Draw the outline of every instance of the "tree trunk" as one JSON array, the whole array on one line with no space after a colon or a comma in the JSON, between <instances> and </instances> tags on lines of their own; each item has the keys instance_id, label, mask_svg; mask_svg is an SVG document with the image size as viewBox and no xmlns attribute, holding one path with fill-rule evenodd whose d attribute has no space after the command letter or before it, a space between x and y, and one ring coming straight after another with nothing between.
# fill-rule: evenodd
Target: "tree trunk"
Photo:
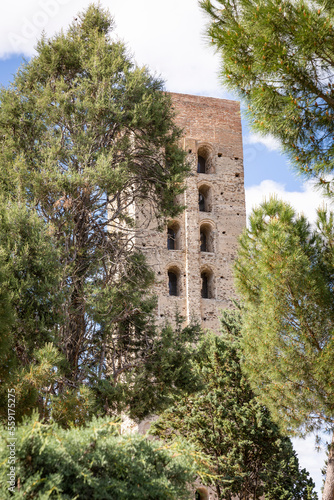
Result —
<instances>
[{"instance_id":1,"label":"tree trunk","mask_svg":"<svg viewBox=\"0 0 334 500\"><path fill-rule=\"evenodd\" d=\"M326 478L323 493L322 500L334 500L334 431L332 437L332 442L329 450L327 470L326 471Z\"/></svg>"}]
</instances>

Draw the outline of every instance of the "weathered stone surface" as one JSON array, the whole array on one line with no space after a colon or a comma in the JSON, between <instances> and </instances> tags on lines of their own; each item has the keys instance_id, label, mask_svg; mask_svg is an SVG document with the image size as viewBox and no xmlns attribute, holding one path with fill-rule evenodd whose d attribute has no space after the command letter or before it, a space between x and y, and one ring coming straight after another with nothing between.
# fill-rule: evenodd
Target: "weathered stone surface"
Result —
<instances>
[{"instance_id":1,"label":"weathered stone surface","mask_svg":"<svg viewBox=\"0 0 334 500\"><path fill-rule=\"evenodd\" d=\"M231 305L231 301L235 296L232 273L232 264L236 254L238 236L245 225L245 205L241 122L238 102L220 99L172 93L171 95L176 115L176 122L184 131L183 145L193 172L187 181L187 188L181 201L187 208L182 215L170 223L175 232L175 250L167 250L167 229L162 232L157 231L156 222L148 217L148 207L136 207L136 220L141 229L135 243L145 254L156 275L155 293L158 297L158 320L163 322L167 319L174 320L176 308L188 323L192 318L198 319L204 327L218 332L220 310ZM174 272L178 278L178 296L169 296L168 271ZM209 298L201 298L202 280L201 275L204 271L208 277ZM206 173L197 173L198 154L206 159ZM207 251L200 251L200 237L201 227L206 237ZM205 197L205 211L199 211L199 192Z\"/></svg>"}]
</instances>

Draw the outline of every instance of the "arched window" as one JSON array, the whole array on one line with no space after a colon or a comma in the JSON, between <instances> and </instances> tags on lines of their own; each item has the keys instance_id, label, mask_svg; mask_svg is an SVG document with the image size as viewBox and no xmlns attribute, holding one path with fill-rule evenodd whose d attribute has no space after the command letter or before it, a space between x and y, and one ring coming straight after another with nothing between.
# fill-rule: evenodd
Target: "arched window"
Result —
<instances>
[{"instance_id":1,"label":"arched window","mask_svg":"<svg viewBox=\"0 0 334 500\"><path fill-rule=\"evenodd\" d=\"M170 250L179 250L180 248L180 226L178 222L172 222L168 224L167 231L167 249Z\"/></svg>"},{"instance_id":2,"label":"arched window","mask_svg":"<svg viewBox=\"0 0 334 500\"><path fill-rule=\"evenodd\" d=\"M199 155L198 155L197 172L198 173L206 173L206 160L203 156Z\"/></svg>"},{"instance_id":3,"label":"arched window","mask_svg":"<svg viewBox=\"0 0 334 500\"><path fill-rule=\"evenodd\" d=\"M202 174L210 174L214 173L213 162L213 156L212 145L208 144L203 144L203 143L198 147L197 154L197 173Z\"/></svg>"},{"instance_id":4,"label":"arched window","mask_svg":"<svg viewBox=\"0 0 334 500\"><path fill-rule=\"evenodd\" d=\"M199 193L199 211L205 212L206 211L205 208L206 208L205 205L205 199L204 195L200 192Z\"/></svg>"},{"instance_id":5,"label":"arched window","mask_svg":"<svg viewBox=\"0 0 334 500\"><path fill-rule=\"evenodd\" d=\"M181 278L181 274L180 270L177 266L173 265L169 267L167 272L168 276L168 294L171 296L180 296L182 291Z\"/></svg>"},{"instance_id":6,"label":"arched window","mask_svg":"<svg viewBox=\"0 0 334 500\"><path fill-rule=\"evenodd\" d=\"M203 252L214 252L214 241L212 228L211 224L207 223L204 222L200 227L200 251Z\"/></svg>"},{"instance_id":7,"label":"arched window","mask_svg":"<svg viewBox=\"0 0 334 500\"><path fill-rule=\"evenodd\" d=\"M168 250L175 250L176 242L176 235L174 229L170 227L168 227L167 232L167 246Z\"/></svg>"},{"instance_id":8,"label":"arched window","mask_svg":"<svg viewBox=\"0 0 334 500\"><path fill-rule=\"evenodd\" d=\"M214 298L214 277L212 272L210 269L206 269L201 272L201 297L204 299L210 299Z\"/></svg>"},{"instance_id":9,"label":"arched window","mask_svg":"<svg viewBox=\"0 0 334 500\"><path fill-rule=\"evenodd\" d=\"M205 232L201 230L200 235L200 251L203 252L207 252L207 240Z\"/></svg>"},{"instance_id":10,"label":"arched window","mask_svg":"<svg viewBox=\"0 0 334 500\"><path fill-rule=\"evenodd\" d=\"M212 197L211 192L211 187L207 185L201 185L199 188L199 211L206 212L211 212L212 201L211 200Z\"/></svg>"},{"instance_id":11,"label":"arched window","mask_svg":"<svg viewBox=\"0 0 334 500\"><path fill-rule=\"evenodd\" d=\"M209 289L208 276L206 272L202 273L201 274L201 278L202 282L201 293L202 298L207 299L209 298Z\"/></svg>"},{"instance_id":12,"label":"arched window","mask_svg":"<svg viewBox=\"0 0 334 500\"><path fill-rule=\"evenodd\" d=\"M208 493L206 488L200 487L202 488L197 489L195 493L195 500L208 500Z\"/></svg>"},{"instance_id":13,"label":"arched window","mask_svg":"<svg viewBox=\"0 0 334 500\"><path fill-rule=\"evenodd\" d=\"M178 278L176 273L172 271L168 271L168 279L169 295L172 296L178 296Z\"/></svg>"}]
</instances>

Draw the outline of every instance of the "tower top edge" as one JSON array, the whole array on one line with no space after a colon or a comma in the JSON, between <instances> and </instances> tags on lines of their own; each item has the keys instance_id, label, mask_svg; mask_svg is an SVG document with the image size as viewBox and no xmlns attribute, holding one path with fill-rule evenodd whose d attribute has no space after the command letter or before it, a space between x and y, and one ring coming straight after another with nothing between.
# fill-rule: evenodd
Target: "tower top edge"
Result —
<instances>
[{"instance_id":1,"label":"tower top edge","mask_svg":"<svg viewBox=\"0 0 334 500\"><path fill-rule=\"evenodd\" d=\"M240 109L240 101L229 99L213 97L198 95L173 92L167 92L166 90L166 94L170 95L173 98L188 99L194 101L206 103L204 102L210 102L218 104L218 103L230 105L234 107L236 107Z\"/></svg>"}]
</instances>

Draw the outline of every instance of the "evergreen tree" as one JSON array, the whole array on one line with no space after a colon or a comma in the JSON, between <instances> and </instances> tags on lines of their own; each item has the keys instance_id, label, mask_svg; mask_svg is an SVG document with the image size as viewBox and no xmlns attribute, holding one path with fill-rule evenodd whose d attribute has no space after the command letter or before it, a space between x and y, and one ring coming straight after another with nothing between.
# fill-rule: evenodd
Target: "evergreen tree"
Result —
<instances>
[{"instance_id":1,"label":"evergreen tree","mask_svg":"<svg viewBox=\"0 0 334 500\"><path fill-rule=\"evenodd\" d=\"M319 210L316 230L311 228L303 216L297 218L290 205L272 199L254 210L250 218L250 227L243 232L235 270L237 287L244 302L246 309L242 340L244 356L243 364L253 388L261 400L270 410L276 421L287 431L309 432L318 430L323 426L333 433L334 425L334 363L333 334L334 328L333 289L333 215ZM324 495L324 499L332 499L334 492L334 458L332 449L329 456Z\"/></svg>"},{"instance_id":2,"label":"evergreen tree","mask_svg":"<svg viewBox=\"0 0 334 500\"><path fill-rule=\"evenodd\" d=\"M61 360L60 352L56 347L56 325L60 320L59 308L61 303L61 295L57 291L60 281L60 268L57 250L47 228L34 211L28 209L22 204L7 200L2 197L0 203L0 292L1 299L0 338L0 418L8 419L7 408L8 388L15 389L16 403L16 417L18 421L24 413L29 412L36 406L43 415L49 385L55 378L55 371Z\"/></svg>"},{"instance_id":3,"label":"evergreen tree","mask_svg":"<svg viewBox=\"0 0 334 500\"><path fill-rule=\"evenodd\" d=\"M200 5L208 15L209 21L207 33L210 40L222 57L221 78L223 83L238 94L248 105L248 115L252 129L264 134L270 133L279 140L299 172L309 177L316 177L332 192L332 184L325 174L332 173L334 165L334 120L334 8L331 0L319 0L315 3L304 0L215 0L201 0Z\"/></svg>"},{"instance_id":4,"label":"evergreen tree","mask_svg":"<svg viewBox=\"0 0 334 500\"><path fill-rule=\"evenodd\" d=\"M313 489L314 485L305 470L299 470L298 461L289 439L281 434L266 408L256 400L247 380L241 372L239 347L241 320L239 311L229 312L225 311L222 318L223 332L222 336L211 335L203 339L196 361L197 368L203 378L204 390L181 399L163 414L153 426L153 432L168 442L180 435L196 445L198 449L206 456L211 467L210 474L206 476L206 482L214 487L219 499L231 500L236 499L244 500L264 498L274 500L317 499Z\"/></svg>"},{"instance_id":5,"label":"evergreen tree","mask_svg":"<svg viewBox=\"0 0 334 500\"><path fill-rule=\"evenodd\" d=\"M106 419L94 420L88 426L65 430L55 424L42 424L35 415L17 428L15 445L16 461L12 463L8 451L13 441L6 438L6 432L1 432L0 443L0 493L2 499L45 498L67 500L76 498L107 500L111 499L124 500L166 500L189 499L188 485L193 481L195 471L203 467L201 459L188 444L181 442L169 445L149 440L145 437L137 435L119 435L119 424ZM10 483L10 467L15 467L14 487Z\"/></svg>"},{"instance_id":6,"label":"evergreen tree","mask_svg":"<svg viewBox=\"0 0 334 500\"><path fill-rule=\"evenodd\" d=\"M132 208L134 203L145 203L161 222L183 210L174 200L183 190L183 182L188 172L184 153L178 146L181 132L174 124L170 98L164 91L162 81L152 76L147 69L135 67L122 43L113 39L113 19L99 6L90 5L69 28L50 39L42 38L37 44L37 55L21 67L10 86L0 90L0 184L6 203L20 204L39 218L39 234L36 228L29 243L28 232L21 224L22 246L20 269L11 269L13 283L21 272L27 276L26 290L16 284L9 286L11 307L17 316L7 319L16 323L10 341L21 367L41 367L33 348L49 349L57 359L57 369L46 395L41 393L39 408L53 409L53 417L65 423L79 423L92 405L97 404L97 411L118 411L131 404L133 416L142 417L149 409L148 401L141 405L139 400L148 379L153 410L169 399L169 393L195 381L181 373L190 371L192 348L187 352L191 336L189 330L159 330L154 323L155 302L149 290L154 278L141 255L134 250L133 238L137 230ZM168 353L173 343L178 353L173 359ZM159 353L167 362L158 367ZM197 326L193 332L194 340L199 332ZM50 245L45 241L45 234L49 235ZM76 406L82 407L82 412L76 412ZM25 370L21 375L21 381L25 380ZM26 404L27 412L33 407ZM9 374L14 381L12 368Z\"/></svg>"},{"instance_id":7,"label":"evergreen tree","mask_svg":"<svg viewBox=\"0 0 334 500\"><path fill-rule=\"evenodd\" d=\"M154 323L145 324L143 328L137 328L135 339L129 342L128 337L123 335L118 335L116 339L118 345L113 344L107 348L109 364L106 371L106 377L94 385L94 391L99 401L103 403L103 407L108 409L108 413L116 415L126 410L129 416L135 419L141 419L150 414L157 414L170 405L175 398L186 391L197 390L201 385L200 379L193 368L193 360L198 348L197 344L203 333L198 324L193 324L187 327L182 328L183 318L177 318L175 328L168 324L158 331ZM120 357L117 349L122 349ZM121 357L122 363L117 362ZM122 322L121 326L122 330L124 326Z\"/></svg>"},{"instance_id":8,"label":"evergreen tree","mask_svg":"<svg viewBox=\"0 0 334 500\"><path fill-rule=\"evenodd\" d=\"M334 62L333 2L326 0L311 2L300 0L216 0L201 0L200 5L208 15L209 21L207 33L222 58L221 78L224 84L238 93L248 106L248 116L253 129L263 134L270 133L279 140L298 172L307 178L315 178L331 197L334 193L332 177L334 162L333 122L334 104L333 70ZM267 310L268 328L259 327L264 342L264 328L269 336L267 343L271 345L273 339L277 334L280 338L278 353L290 352L286 359L291 359L291 351L297 355L301 329L305 333L309 320L318 333L310 332L310 336L324 338L323 343L319 343L319 353L305 356L301 346L299 352L303 367L298 387L297 376L287 380L287 391L293 382L297 392L286 400L286 416L289 420L302 421L300 414L305 410L305 422L310 425L310 414L317 423L333 418L330 386L331 374L324 374L332 362L330 352L332 313L332 303L327 292L331 287L331 272L329 263L333 260L330 240L333 222L332 215L327 222L323 212L317 221L322 227L318 235L318 252L315 258L318 277L312 275L314 289L308 285L305 300L298 292L300 303L296 302L290 320L288 316L291 306L286 291L285 306L278 312L274 306ZM334 498L334 450L329 457L324 498ZM238 280L247 295L254 289L253 300L262 289L245 282L252 276L238 272ZM320 291L327 290L319 309L311 305L312 315L307 308L310 303L307 297L312 297L318 304ZM289 247L290 257L298 262L297 253L306 251L306 242L301 251L297 235L297 248ZM270 321L281 322L282 332L270 331ZM277 275L274 281L278 289L286 287L286 281ZM308 276L313 271L304 259L304 270ZM269 387L265 382L257 386L264 394ZM262 320L253 309L254 325ZM272 305L276 299L272 287L269 301ZM297 279L304 283L300 264ZM254 251L259 234L251 233L254 240ZM316 384L307 390L309 377ZM286 361L282 377L289 374ZM260 261L265 264L262 258L257 262L250 260L257 269ZM292 338L285 337L287 324ZM318 320L319 310L323 315L323 321ZM269 372L274 368L266 363ZM315 367L309 363L317 359ZM250 331L255 332L249 320ZM283 354L280 358L281 366L284 360ZM298 340L294 349L295 335ZM284 393L282 378L280 386ZM300 399L300 410L296 408ZM320 242L323 234L323 248ZM272 352L271 356L276 357L277 353ZM318 402L321 409L318 414ZM268 284L263 273L264 282ZM273 385L269 384L271 393ZM328 329L325 334L326 322Z\"/></svg>"}]
</instances>

